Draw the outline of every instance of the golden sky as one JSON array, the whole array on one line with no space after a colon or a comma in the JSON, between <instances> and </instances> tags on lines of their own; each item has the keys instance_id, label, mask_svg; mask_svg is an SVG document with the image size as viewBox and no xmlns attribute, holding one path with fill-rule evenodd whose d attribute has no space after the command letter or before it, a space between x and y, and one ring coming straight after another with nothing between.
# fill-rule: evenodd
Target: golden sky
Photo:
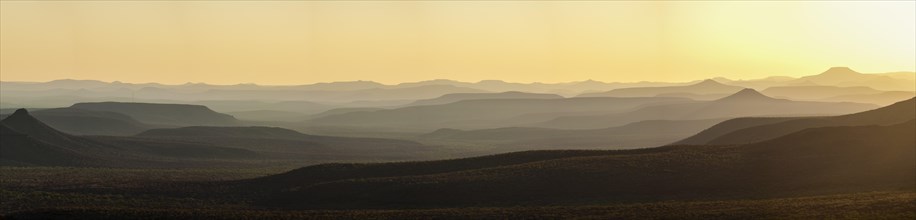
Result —
<instances>
[{"instance_id":1,"label":"golden sky","mask_svg":"<svg viewBox=\"0 0 916 220\"><path fill-rule=\"evenodd\" d=\"M387 83L436 79L471 81L495 79L517 82L561 82L591 79L605 81L683 81L720 76L742 79L779 75L799 76L818 73L832 66L847 66L863 72L916 71L916 3L912 1L878 2L725 2L721 1L673 2L518 2L461 2L457 1L353 2L280 1L276 2L210 1L180 2L150 1L118 2L48 2L0 1L0 81L45 81L64 78L112 81L177 83L200 82L219 84L253 83L264 84L298 84L332 81L371 80Z\"/></svg>"}]
</instances>

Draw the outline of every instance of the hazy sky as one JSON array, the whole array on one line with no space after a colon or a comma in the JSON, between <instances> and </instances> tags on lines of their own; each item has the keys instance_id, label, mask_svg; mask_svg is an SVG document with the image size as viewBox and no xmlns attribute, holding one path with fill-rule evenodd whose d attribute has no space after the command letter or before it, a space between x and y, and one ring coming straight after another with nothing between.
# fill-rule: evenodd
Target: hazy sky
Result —
<instances>
[{"instance_id":1,"label":"hazy sky","mask_svg":"<svg viewBox=\"0 0 916 220\"><path fill-rule=\"evenodd\" d=\"M719 76L734 78L756 78L773 75L808 75L818 73L831 66L848 66L863 72L916 71L916 3L912 1L880 2L726 2L720 1L698 2L456 2L317 2L287 1L273 2L207 1L185 2L144 1L132 2L44 2L4 1L0 4L0 81L45 81L63 78L175 83L204 82L219 84L251 83L268 84L298 84L327 81L372 80L387 83L445 78L466 81L497 79L518 82L554 82L592 79L604 81L682 81Z\"/></svg>"}]
</instances>

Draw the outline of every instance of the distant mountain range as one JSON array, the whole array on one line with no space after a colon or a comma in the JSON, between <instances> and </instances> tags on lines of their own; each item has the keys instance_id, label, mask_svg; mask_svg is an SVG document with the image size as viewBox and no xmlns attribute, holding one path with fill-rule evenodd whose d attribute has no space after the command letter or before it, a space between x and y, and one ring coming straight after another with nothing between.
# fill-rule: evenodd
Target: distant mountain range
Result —
<instances>
[{"instance_id":1,"label":"distant mountain range","mask_svg":"<svg viewBox=\"0 0 916 220\"><path fill-rule=\"evenodd\" d=\"M901 100L916 96L916 92L910 91L883 91L863 86L848 87L830 86L781 86L777 87L771 87L761 92L772 97L797 100L820 101L845 102L850 102L869 103L881 105L888 105Z\"/></svg>"},{"instance_id":2,"label":"distant mountain range","mask_svg":"<svg viewBox=\"0 0 916 220\"><path fill-rule=\"evenodd\" d=\"M424 105L372 111L361 111L330 115L309 120L305 123L313 125L351 126L355 127L368 126L411 128L418 130L426 130L442 128L490 128L529 124L550 119L560 115L591 113L623 112L640 106L654 104L692 102L688 99L658 97L638 98L590 97L588 98L537 99L485 99L467 100L437 105Z\"/></svg>"},{"instance_id":3,"label":"distant mountain range","mask_svg":"<svg viewBox=\"0 0 916 220\"><path fill-rule=\"evenodd\" d=\"M580 97L653 97L657 96L680 97L693 97L713 95L724 96L737 92L745 88L744 87L727 85L718 82L714 80L708 79L695 84L683 86L648 87L628 88L617 89L605 92L595 93L588 93L577 96Z\"/></svg>"},{"instance_id":4,"label":"distant mountain range","mask_svg":"<svg viewBox=\"0 0 916 220\"><path fill-rule=\"evenodd\" d=\"M474 83L449 80L435 80L387 85L369 81L336 82L286 86L266 86L251 84L225 85L211 85L199 83L190 83L179 85L168 85L153 83L140 84L86 80L59 80L48 82L0 82L0 108L57 108L83 102L103 102L107 101L157 103L202 104L222 112L233 112L266 110L283 111L312 114L336 108L387 107L401 106L418 100L431 99L450 94L461 93L498 93L514 91L526 93L555 94L567 97L578 96L607 96L624 97L641 96L683 97L701 100L711 100L723 97L744 88L752 88L763 91L771 87L804 86L864 87L884 92L916 92L916 73L906 72L863 74L844 67L835 67L817 75L798 78L784 77L771 77L753 80L732 80L720 77L701 81L673 83L655 82L609 83L591 80L566 83L514 83L495 80L486 80ZM861 95L868 94L837 94L834 96ZM874 104L889 104L883 102Z\"/></svg>"},{"instance_id":5,"label":"distant mountain range","mask_svg":"<svg viewBox=\"0 0 916 220\"><path fill-rule=\"evenodd\" d=\"M446 104L464 100L487 99L560 99L565 97L554 94L547 94L529 93L510 91L511 92L493 93L462 93L448 94L432 99L418 100L410 104L411 106L426 105L433 105Z\"/></svg>"}]
</instances>

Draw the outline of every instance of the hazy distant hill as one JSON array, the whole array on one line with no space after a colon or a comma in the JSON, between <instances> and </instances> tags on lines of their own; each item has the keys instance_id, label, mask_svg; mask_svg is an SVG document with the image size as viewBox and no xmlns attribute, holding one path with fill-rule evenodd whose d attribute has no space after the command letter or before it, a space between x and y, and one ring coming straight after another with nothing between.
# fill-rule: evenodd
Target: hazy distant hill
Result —
<instances>
[{"instance_id":1,"label":"hazy distant hill","mask_svg":"<svg viewBox=\"0 0 916 220\"><path fill-rule=\"evenodd\" d=\"M916 97L908 100L899 102L892 105L868 111L852 114L828 117L784 118L765 118L737 119L724 122L691 137L681 141L677 144L732 144L751 143L766 140L809 128L840 126L854 126L887 125L909 120L916 119Z\"/></svg>"},{"instance_id":2,"label":"hazy distant hill","mask_svg":"<svg viewBox=\"0 0 916 220\"><path fill-rule=\"evenodd\" d=\"M763 90L770 87L779 86L786 86L788 81L789 83L797 78L782 76L771 76L764 78L759 79L741 80L733 80L722 77L713 78L713 80L724 83L730 85L739 86L747 88L751 88L757 90Z\"/></svg>"},{"instance_id":3,"label":"hazy distant hill","mask_svg":"<svg viewBox=\"0 0 916 220\"><path fill-rule=\"evenodd\" d=\"M849 95L845 95L830 97L822 99L823 101L842 102L847 102L870 103L880 105L889 105L902 100L916 96L916 92L902 91L890 91L888 92L883 92L875 94Z\"/></svg>"},{"instance_id":4,"label":"hazy distant hill","mask_svg":"<svg viewBox=\"0 0 916 220\"><path fill-rule=\"evenodd\" d=\"M690 102L690 100L679 98L667 98L659 97L637 98L593 97L589 98L539 99L494 99L468 100L445 104L437 105L414 106L394 109L354 112L326 116L310 120L305 123L311 125L401 127L428 129L449 128L485 128L504 127L547 120L550 118L537 118L519 117L527 114L548 113L571 114L579 112L603 112L608 113L625 111L639 106L666 103L677 103Z\"/></svg>"},{"instance_id":5,"label":"hazy distant hill","mask_svg":"<svg viewBox=\"0 0 916 220\"><path fill-rule=\"evenodd\" d=\"M626 112L620 113L585 116L575 116L559 117L555 119L532 125L538 127L579 129L600 128L647 120L688 120L726 118L758 116L793 115L831 115L844 114L872 109L878 106L869 104L795 101L767 97L752 89L744 89L730 96L716 100L709 101L649 106Z\"/></svg>"},{"instance_id":6,"label":"hazy distant hill","mask_svg":"<svg viewBox=\"0 0 916 220\"><path fill-rule=\"evenodd\" d=\"M725 119L706 119L708 120L660 121L644 121L628 124L623 126L599 129L584 129L580 130L520 127L513 127L490 129L470 130L442 129L420 136L425 140L432 141L436 140L453 141L481 144L498 145L497 150L506 151L512 149L523 150L546 149L618 149L644 147L652 147L670 143L701 131L724 120Z\"/></svg>"},{"instance_id":7,"label":"hazy distant hill","mask_svg":"<svg viewBox=\"0 0 916 220\"><path fill-rule=\"evenodd\" d=\"M474 166L475 158L469 159L397 164L333 164L308 167L250 183L251 187L266 186L284 189L260 201L265 205L300 208L345 208L420 207L551 205L609 202L659 201L689 199L707 199L776 197L890 190L916 190L916 147L916 119L889 126L832 127L809 129L757 144L734 146L679 146L598 153L590 156L558 157L527 162ZM565 154L562 151L544 153ZM503 157L523 156L508 154Z\"/></svg>"},{"instance_id":8,"label":"hazy distant hill","mask_svg":"<svg viewBox=\"0 0 916 220\"><path fill-rule=\"evenodd\" d=\"M795 83L799 83L834 86L850 87L863 86L886 91L916 91L916 81L905 79L905 77L893 77L889 75L875 74L865 74L857 72L847 67L833 67L818 75L806 76L789 82L790 84Z\"/></svg>"},{"instance_id":9,"label":"hazy distant hill","mask_svg":"<svg viewBox=\"0 0 916 220\"><path fill-rule=\"evenodd\" d=\"M916 72L890 72L888 73L880 73L879 75L889 76L889 77L901 79L911 80L916 81Z\"/></svg>"},{"instance_id":10,"label":"hazy distant hill","mask_svg":"<svg viewBox=\"0 0 916 220\"><path fill-rule=\"evenodd\" d=\"M202 104L198 101L218 101L211 108L221 111L277 110L310 113L327 110L316 106L294 110L272 105L276 102L291 101L311 102L334 107L375 107L400 105L421 99L429 99L452 93L479 93L517 91L531 93L548 93L570 95L580 94L586 91L604 91L618 88L654 86L680 85L684 83L648 82L620 83L608 83L591 80L565 83L514 83L495 80L485 80L473 83L448 80L435 80L416 82L407 82L394 85L384 85L376 82L366 81L336 82L283 86L272 86L249 84L225 85L214 85L199 83L189 83L177 85L169 85L154 83L139 84L88 80L59 80L48 82L0 82L0 94L3 98L3 107L62 107L81 102L96 102L109 101ZM254 100L264 102L268 106L252 110L250 105L235 105L229 101L251 101ZM393 103L376 103L382 101Z\"/></svg>"},{"instance_id":11,"label":"hazy distant hill","mask_svg":"<svg viewBox=\"0 0 916 220\"><path fill-rule=\"evenodd\" d=\"M46 125L32 116L25 110L21 110L0 121L3 130L3 134L0 158L4 164L17 165L74 166L134 167L158 167L191 166L200 165L206 162L189 162L175 161L175 159L222 158L251 158L255 156L254 152L238 149L210 146L201 144L183 143L170 143L137 141L127 144L107 141L103 138L97 138L74 136L60 132Z\"/></svg>"},{"instance_id":12,"label":"hazy distant hill","mask_svg":"<svg viewBox=\"0 0 916 220\"><path fill-rule=\"evenodd\" d=\"M215 112L204 106L196 105L174 104L134 103L104 102L98 103L77 103L69 108L114 112L127 115L141 122L152 124L181 125L235 125L239 124L238 120L229 115Z\"/></svg>"},{"instance_id":13,"label":"hazy distant hill","mask_svg":"<svg viewBox=\"0 0 916 220\"><path fill-rule=\"evenodd\" d=\"M598 93L588 93L577 96L580 97L643 97L666 96L670 96L678 94L697 95L724 94L731 94L744 89L743 87L727 85L718 82L714 80L708 79L695 84L684 86L649 87L625 88Z\"/></svg>"},{"instance_id":14,"label":"hazy distant hill","mask_svg":"<svg viewBox=\"0 0 916 220\"><path fill-rule=\"evenodd\" d=\"M411 106L426 105L433 105L446 104L464 100L487 99L558 99L564 97L554 94L527 93L521 92L516 92L491 93L464 93L448 94L432 99L418 100L410 104Z\"/></svg>"}]
</instances>

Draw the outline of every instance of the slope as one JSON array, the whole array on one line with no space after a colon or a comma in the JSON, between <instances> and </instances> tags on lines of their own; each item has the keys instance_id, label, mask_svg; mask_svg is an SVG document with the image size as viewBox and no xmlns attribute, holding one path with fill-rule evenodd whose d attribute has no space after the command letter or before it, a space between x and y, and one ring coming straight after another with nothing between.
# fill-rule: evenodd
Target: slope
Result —
<instances>
[{"instance_id":1,"label":"slope","mask_svg":"<svg viewBox=\"0 0 916 220\"><path fill-rule=\"evenodd\" d=\"M736 130L710 140L707 144L727 144L750 143L770 139L805 129L810 128L840 126L888 125L899 121L906 120L916 119L916 103L913 98L887 107L870 111L842 116L821 118L803 118L771 124L767 124Z\"/></svg>"},{"instance_id":2,"label":"slope","mask_svg":"<svg viewBox=\"0 0 916 220\"><path fill-rule=\"evenodd\" d=\"M749 143L773 138L808 128L836 126L887 125L916 118L916 98L911 98L891 105L867 111L844 115L829 117L800 117L778 118L737 118L723 122L690 137L675 143L696 145L709 144L728 144Z\"/></svg>"},{"instance_id":3,"label":"slope","mask_svg":"<svg viewBox=\"0 0 916 220\"><path fill-rule=\"evenodd\" d=\"M606 155L570 157L516 164L499 165L482 168L473 166L458 170L444 170L424 174L406 172L396 176L378 176L334 170L335 178L319 174L343 166L324 167L318 166L305 168L285 174L285 178L299 184L287 185L285 190L265 197L260 204L296 208L361 208L548 205L614 202L776 197L890 190L914 190L916 183L916 167L912 166L916 158L916 119L891 126L834 127L810 129L757 144L737 146L673 146L641 150L613 151ZM296 175L309 169L325 171L310 171L308 175ZM361 166L378 166L380 170L384 164L370 164ZM397 170L406 170L424 166L411 166Z\"/></svg>"}]
</instances>

